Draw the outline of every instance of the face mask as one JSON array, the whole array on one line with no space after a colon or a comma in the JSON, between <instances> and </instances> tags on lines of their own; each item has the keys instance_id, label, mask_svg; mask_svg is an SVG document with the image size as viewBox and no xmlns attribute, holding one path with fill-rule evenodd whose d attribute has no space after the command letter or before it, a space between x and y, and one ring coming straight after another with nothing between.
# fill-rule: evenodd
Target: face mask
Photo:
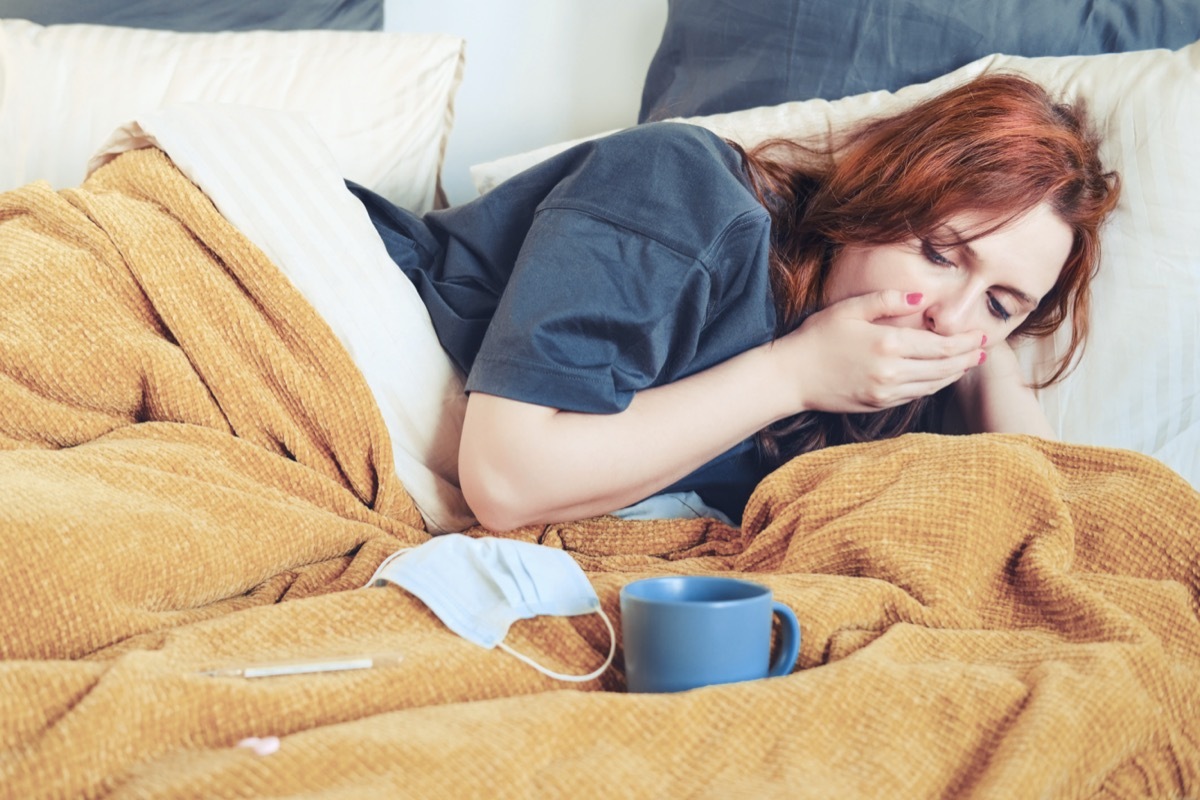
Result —
<instances>
[{"instance_id":1,"label":"face mask","mask_svg":"<svg viewBox=\"0 0 1200 800\"><path fill-rule=\"evenodd\" d=\"M613 660L616 644L614 629L587 577L577 563L564 551L521 541L490 537L476 538L457 533L436 536L417 547L396 552L382 563L367 586L396 584L419 598L456 634L489 649L497 646L547 675L563 681L588 681L602 674ZM513 622L541 615L572 616L599 612L609 630L612 645L604 665L587 675L565 675L551 671L502 643Z\"/></svg>"}]
</instances>

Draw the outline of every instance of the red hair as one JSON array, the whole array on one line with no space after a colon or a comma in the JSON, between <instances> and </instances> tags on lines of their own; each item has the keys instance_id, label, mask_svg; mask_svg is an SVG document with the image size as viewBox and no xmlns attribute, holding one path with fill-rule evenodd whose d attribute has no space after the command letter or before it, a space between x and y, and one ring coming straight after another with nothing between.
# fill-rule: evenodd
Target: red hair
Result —
<instances>
[{"instance_id":1,"label":"red hair","mask_svg":"<svg viewBox=\"0 0 1200 800\"><path fill-rule=\"evenodd\" d=\"M1045 385L1064 377L1083 346L1088 332L1089 286L1099 262L1099 227L1118 201L1118 176L1104 170L1098 155L1098 139L1089 129L1083 107L1056 103L1039 84L1018 75L994 74L982 76L891 117L870 121L848 133L824 167L812 167L814 151L790 140L770 140L743 154L747 175L772 218L771 268L779 335L794 329L822 305L823 284L833 257L842 246L894 244L915 238L933 239L944 220L963 212L983 212L998 222L989 229L969 232L967 240L987 234L1035 206L1046 202L1074 233L1073 245L1056 284L1013 335L1048 336L1069 320L1072 329L1068 346ZM803 414L777 424L759 435L765 451L777 461L821 446L893 436L912 430L935 430L938 403L926 398L898 408L866 415Z\"/></svg>"}]
</instances>

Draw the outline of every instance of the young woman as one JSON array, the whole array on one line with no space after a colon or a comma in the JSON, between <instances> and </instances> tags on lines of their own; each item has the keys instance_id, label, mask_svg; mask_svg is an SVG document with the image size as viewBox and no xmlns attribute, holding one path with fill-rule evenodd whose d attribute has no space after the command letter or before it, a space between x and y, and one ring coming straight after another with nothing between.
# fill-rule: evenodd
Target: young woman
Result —
<instances>
[{"instance_id":1,"label":"young woman","mask_svg":"<svg viewBox=\"0 0 1200 800\"><path fill-rule=\"evenodd\" d=\"M746 152L700 127L667 122L640 126L569 150L511 179L476 201L418 219L357 188L393 257L419 289L443 345L469 378L459 469L463 493L482 524L496 530L611 512L659 492L691 490L736 521L756 482L786 459L824 446L940 429L947 406L954 404L969 430L1051 434L1030 387L1022 381L1008 338L1045 335L1070 320L1072 341L1053 378L1063 375L1087 335L1088 284L1098 261L1098 227L1117 201L1117 177L1104 171L1080 110L1055 103L1038 85L1017 76L984 76L895 116L864 125L839 145L836 161L815 158L798 144L774 140Z\"/></svg>"}]
</instances>

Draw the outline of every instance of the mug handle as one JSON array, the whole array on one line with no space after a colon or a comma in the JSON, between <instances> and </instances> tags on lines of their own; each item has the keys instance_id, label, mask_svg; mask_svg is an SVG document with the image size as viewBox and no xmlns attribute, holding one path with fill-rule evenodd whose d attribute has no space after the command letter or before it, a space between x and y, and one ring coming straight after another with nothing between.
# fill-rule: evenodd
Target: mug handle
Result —
<instances>
[{"instance_id":1,"label":"mug handle","mask_svg":"<svg viewBox=\"0 0 1200 800\"><path fill-rule=\"evenodd\" d=\"M798 658L801 640L801 630L796 616L790 607L778 601L773 601L773 612L779 615L782 623L779 651L769 670L768 677L777 677L790 674Z\"/></svg>"}]
</instances>

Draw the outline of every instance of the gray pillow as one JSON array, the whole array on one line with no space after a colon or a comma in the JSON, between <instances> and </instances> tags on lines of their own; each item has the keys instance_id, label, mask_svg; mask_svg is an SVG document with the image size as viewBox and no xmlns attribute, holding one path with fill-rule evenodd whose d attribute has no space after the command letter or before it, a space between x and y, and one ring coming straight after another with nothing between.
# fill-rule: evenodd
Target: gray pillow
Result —
<instances>
[{"instance_id":1,"label":"gray pillow","mask_svg":"<svg viewBox=\"0 0 1200 800\"><path fill-rule=\"evenodd\" d=\"M85 23L191 32L227 31L264 29L275 30L331 29L356 30L381 30L383 26L383 0L207 0L191 3L172 0L0 0L0 17L25 19L42 25L76 23Z\"/></svg>"},{"instance_id":2,"label":"gray pillow","mask_svg":"<svg viewBox=\"0 0 1200 800\"><path fill-rule=\"evenodd\" d=\"M1200 0L669 0L665 30L646 77L639 116L641 122L677 116L706 115L817 97L831 99L877 90L895 90L914 83L925 82L991 53L1027 56L1087 55L1164 47L1176 50L1200 38Z\"/></svg>"}]
</instances>

